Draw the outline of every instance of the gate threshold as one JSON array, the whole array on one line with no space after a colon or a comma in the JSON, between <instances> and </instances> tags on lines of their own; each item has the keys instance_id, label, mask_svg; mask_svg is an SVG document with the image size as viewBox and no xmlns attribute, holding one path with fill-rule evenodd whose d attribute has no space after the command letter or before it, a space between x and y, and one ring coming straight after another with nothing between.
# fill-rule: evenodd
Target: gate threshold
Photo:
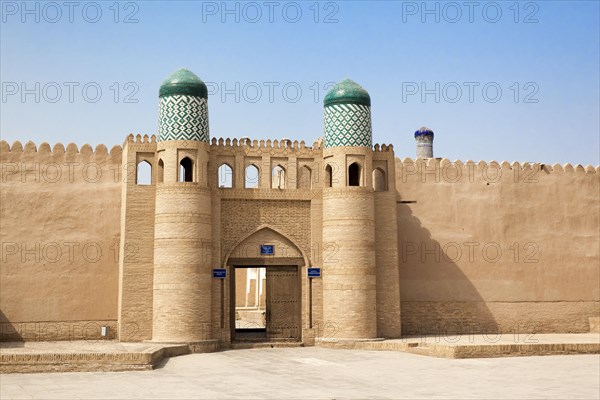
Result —
<instances>
[{"instance_id":1,"label":"gate threshold","mask_svg":"<svg viewBox=\"0 0 600 400\"><path fill-rule=\"evenodd\" d=\"M235 341L231 342L231 349L243 349L266 348L283 348L304 347L304 343L300 341L283 340L280 339L276 340L264 340L260 341L250 340Z\"/></svg>"}]
</instances>

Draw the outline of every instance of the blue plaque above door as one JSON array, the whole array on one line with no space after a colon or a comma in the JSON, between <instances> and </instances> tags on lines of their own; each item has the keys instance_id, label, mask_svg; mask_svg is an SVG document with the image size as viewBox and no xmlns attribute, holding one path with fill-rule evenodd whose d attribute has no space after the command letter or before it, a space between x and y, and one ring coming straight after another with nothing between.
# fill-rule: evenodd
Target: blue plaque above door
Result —
<instances>
[{"instance_id":1,"label":"blue plaque above door","mask_svg":"<svg viewBox=\"0 0 600 400\"><path fill-rule=\"evenodd\" d=\"M260 254L263 255L274 255L274 245L261 245L260 248Z\"/></svg>"}]
</instances>

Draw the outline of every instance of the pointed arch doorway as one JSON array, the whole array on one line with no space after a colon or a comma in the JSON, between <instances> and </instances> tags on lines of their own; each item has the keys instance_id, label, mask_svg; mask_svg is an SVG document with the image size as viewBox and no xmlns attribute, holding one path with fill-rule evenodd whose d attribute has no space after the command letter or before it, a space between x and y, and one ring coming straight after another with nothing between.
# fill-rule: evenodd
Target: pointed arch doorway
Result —
<instances>
[{"instance_id":1,"label":"pointed arch doorway","mask_svg":"<svg viewBox=\"0 0 600 400\"><path fill-rule=\"evenodd\" d=\"M270 227L262 227L236 245L226 258L226 263L230 273L230 316L231 337L233 341L301 341L302 331L301 312L302 308L301 299L301 269L307 262L305 255L293 242L281 233Z\"/></svg>"}]
</instances>

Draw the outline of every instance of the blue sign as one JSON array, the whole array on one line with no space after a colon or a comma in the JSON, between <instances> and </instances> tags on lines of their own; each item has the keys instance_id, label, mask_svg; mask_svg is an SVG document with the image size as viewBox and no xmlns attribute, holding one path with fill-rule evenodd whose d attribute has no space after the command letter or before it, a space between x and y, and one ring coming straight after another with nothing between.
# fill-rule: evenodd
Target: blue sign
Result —
<instances>
[{"instance_id":1,"label":"blue sign","mask_svg":"<svg viewBox=\"0 0 600 400\"><path fill-rule=\"evenodd\" d=\"M273 255L274 253L274 245L261 245L260 248L260 254L263 255Z\"/></svg>"},{"instance_id":2,"label":"blue sign","mask_svg":"<svg viewBox=\"0 0 600 400\"><path fill-rule=\"evenodd\" d=\"M321 277L321 268L308 268L308 277L311 278Z\"/></svg>"},{"instance_id":3,"label":"blue sign","mask_svg":"<svg viewBox=\"0 0 600 400\"><path fill-rule=\"evenodd\" d=\"M216 278L225 279L227 275L227 270L224 268L216 268L212 270L213 274L213 278Z\"/></svg>"}]
</instances>

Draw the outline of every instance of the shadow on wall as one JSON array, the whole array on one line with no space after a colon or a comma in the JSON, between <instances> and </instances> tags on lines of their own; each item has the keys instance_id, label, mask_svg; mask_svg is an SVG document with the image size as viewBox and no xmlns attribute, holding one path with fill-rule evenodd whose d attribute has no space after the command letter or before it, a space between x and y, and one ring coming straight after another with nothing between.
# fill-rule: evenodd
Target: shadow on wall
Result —
<instances>
[{"instance_id":1,"label":"shadow on wall","mask_svg":"<svg viewBox=\"0 0 600 400\"><path fill-rule=\"evenodd\" d=\"M485 302L468 278L452 260L455 255L450 253L454 248L445 248L438 242L432 238L430 233L413 214L410 206L405 203L397 203L398 221L398 244L400 273L401 320L402 336L438 335L449 340L456 339L468 334L486 333L492 336L502 334L500 329Z\"/></svg>"},{"instance_id":2,"label":"shadow on wall","mask_svg":"<svg viewBox=\"0 0 600 400\"><path fill-rule=\"evenodd\" d=\"M0 309L0 342L14 342L8 347L22 347L25 345L21 342L25 341L24 340L20 333L18 328L12 323L8 320L4 313ZM5 344L3 347L7 347Z\"/></svg>"}]
</instances>

